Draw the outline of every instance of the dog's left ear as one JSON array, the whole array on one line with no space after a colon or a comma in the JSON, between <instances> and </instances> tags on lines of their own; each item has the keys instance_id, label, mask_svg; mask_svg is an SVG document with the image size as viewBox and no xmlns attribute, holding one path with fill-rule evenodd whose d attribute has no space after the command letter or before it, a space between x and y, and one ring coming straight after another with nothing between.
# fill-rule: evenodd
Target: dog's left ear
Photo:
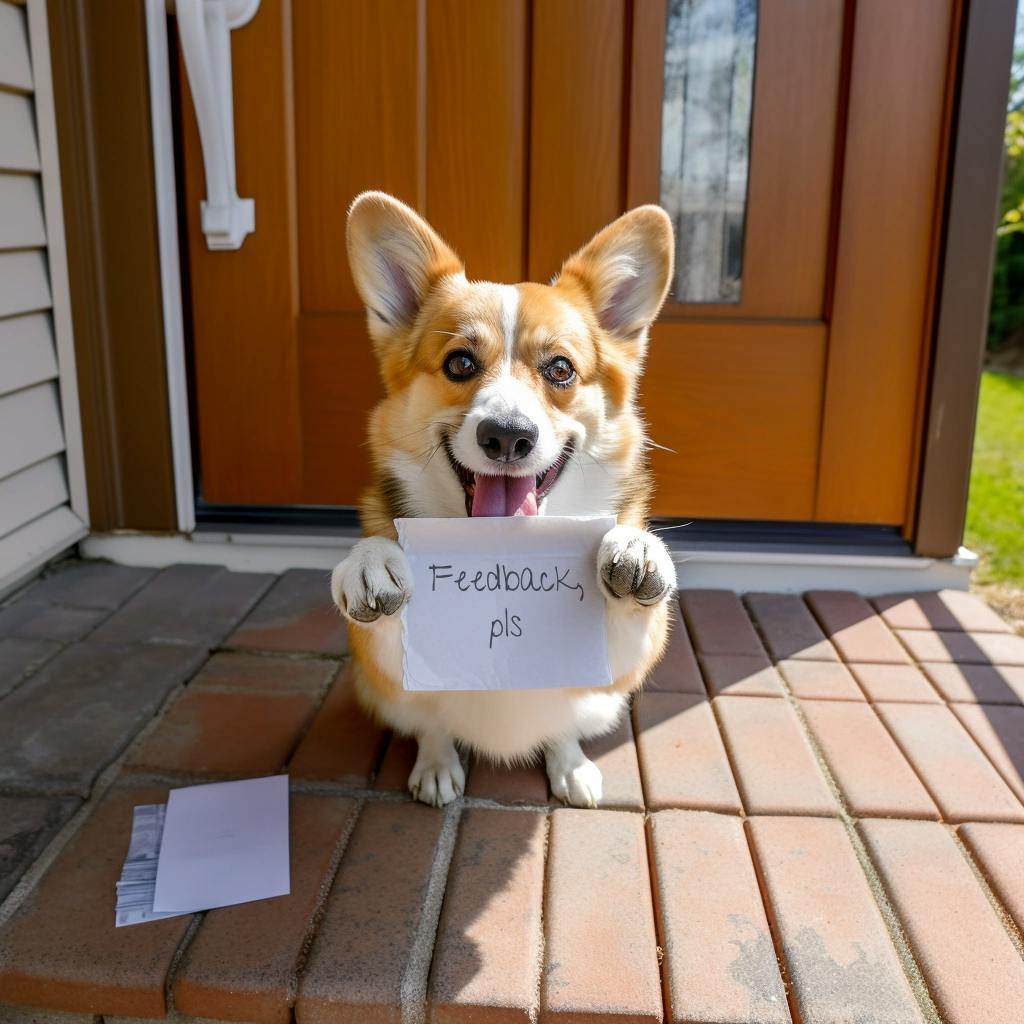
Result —
<instances>
[{"instance_id":1,"label":"dog's left ear","mask_svg":"<svg viewBox=\"0 0 1024 1024\"><path fill-rule=\"evenodd\" d=\"M606 227L564 263L560 276L574 278L587 293L602 328L619 337L630 338L645 330L655 319L666 297L672 275L674 246L672 224L664 210L653 204L631 210Z\"/></svg>"}]
</instances>

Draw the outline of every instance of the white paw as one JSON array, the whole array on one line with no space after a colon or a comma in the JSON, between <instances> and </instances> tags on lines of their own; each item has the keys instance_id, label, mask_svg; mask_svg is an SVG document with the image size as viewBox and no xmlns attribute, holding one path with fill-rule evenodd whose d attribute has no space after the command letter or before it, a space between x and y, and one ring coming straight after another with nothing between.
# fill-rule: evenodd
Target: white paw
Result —
<instances>
[{"instance_id":1,"label":"white paw","mask_svg":"<svg viewBox=\"0 0 1024 1024\"><path fill-rule=\"evenodd\" d=\"M603 779L600 769L584 755L577 740L569 740L547 749L545 753L546 767L552 794L565 803L577 807L597 808L603 794Z\"/></svg>"},{"instance_id":2,"label":"white paw","mask_svg":"<svg viewBox=\"0 0 1024 1024\"><path fill-rule=\"evenodd\" d=\"M412 588L412 573L404 553L396 542L386 538L370 537L358 542L347 557L334 568L331 581L332 598L343 614L353 621L364 624L377 620L381 615L388 616L395 614L410 597Z\"/></svg>"},{"instance_id":3,"label":"white paw","mask_svg":"<svg viewBox=\"0 0 1024 1024\"><path fill-rule=\"evenodd\" d=\"M450 746L450 751L442 753L434 752L425 757L422 747L408 782L408 787L413 798L423 803L437 807L443 807L462 794L465 786L465 774L455 746Z\"/></svg>"},{"instance_id":4,"label":"white paw","mask_svg":"<svg viewBox=\"0 0 1024 1024\"><path fill-rule=\"evenodd\" d=\"M598 580L606 595L613 600L630 596L642 606L651 606L659 603L675 590L677 580L674 563L662 540L650 533L632 527L616 526L604 536L598 554Z\"/></svg>"}]
</instances>

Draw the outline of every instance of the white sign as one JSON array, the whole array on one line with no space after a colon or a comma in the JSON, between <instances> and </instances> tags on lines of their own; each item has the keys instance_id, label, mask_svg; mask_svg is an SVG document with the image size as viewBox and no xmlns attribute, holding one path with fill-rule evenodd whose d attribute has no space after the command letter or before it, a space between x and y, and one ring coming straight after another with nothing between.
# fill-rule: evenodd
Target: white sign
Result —
<instances>
[{"instance_id":1,"label":"white sign","mask_svg":"<svg viewBox=\"0 0 1024 1024\"><path fill-rule=\"evenodd\" d=\"M612 683L608 664L604 599L597 582L597 553L602 537L616 524L613 517L594 518L520 516L512 517L395 520L400 542L413 572L413 595L401 612L404 650L404 689L413 691L528 689L604 686Z\"/></svg>"}]
</instances>

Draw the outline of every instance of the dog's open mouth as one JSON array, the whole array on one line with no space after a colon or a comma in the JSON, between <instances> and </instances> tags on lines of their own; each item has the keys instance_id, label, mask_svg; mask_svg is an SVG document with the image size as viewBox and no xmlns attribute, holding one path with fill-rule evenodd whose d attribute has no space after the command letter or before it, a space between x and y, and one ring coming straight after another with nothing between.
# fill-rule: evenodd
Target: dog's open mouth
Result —
<instances>
[{"instance_id":1,"label":"dog's open mouth","mask_svg":"<svg viewBox=\"0 0 1024 1024\"><path fill-rule=\"evenodd\" d=\"M454 456L446 439L444 446L450 464L464 490L467 517L478 517L515 516L519 515L534 516L538 514L540 503L553 487L573 451L570 441L552 465L542 472L533 476L492 475L476 474L461 464Z\"/></svg>"}]
</instances>

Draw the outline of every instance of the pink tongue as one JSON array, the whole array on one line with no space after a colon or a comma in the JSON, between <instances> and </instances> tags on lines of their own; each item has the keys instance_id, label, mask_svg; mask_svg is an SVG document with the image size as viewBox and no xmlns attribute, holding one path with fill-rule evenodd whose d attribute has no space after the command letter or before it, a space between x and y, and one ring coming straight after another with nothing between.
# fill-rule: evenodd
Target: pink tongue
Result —
<instances>
[{"instance_id":1,"label":"pink tongue","mask_svg":"<svg viewBox=\"0 0 1024 1024\"><path fill-rule=\"evenodd\" d=\"M535 481L534 477L483 476L478 474L475 478L475 486L472 503L472 517L485 517L525 515L536 516L538 512Z\"/></svg>"}]
</instances>

